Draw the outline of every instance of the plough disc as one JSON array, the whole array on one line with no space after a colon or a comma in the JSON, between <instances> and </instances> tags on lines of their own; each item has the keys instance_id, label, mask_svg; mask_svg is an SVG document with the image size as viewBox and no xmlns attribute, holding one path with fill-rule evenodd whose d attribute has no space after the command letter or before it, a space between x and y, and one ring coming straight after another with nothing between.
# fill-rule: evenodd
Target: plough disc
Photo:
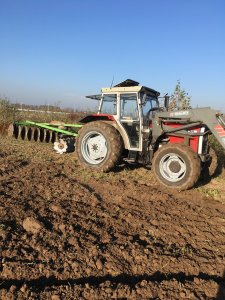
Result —
<instances>
[{"instance_id":1,"label":"plough disc","mask_svg":"<svg viewBox=\"0 0 225 300\"><path fill-rule=\"evenodd\" d=\"M48 129L36 127L19 125L15 124L10 124L8 128L8 136L13 136L17 139L40 142L53 143L57 141L58 141L58 133Z\"/></svg>"}]
</instances>

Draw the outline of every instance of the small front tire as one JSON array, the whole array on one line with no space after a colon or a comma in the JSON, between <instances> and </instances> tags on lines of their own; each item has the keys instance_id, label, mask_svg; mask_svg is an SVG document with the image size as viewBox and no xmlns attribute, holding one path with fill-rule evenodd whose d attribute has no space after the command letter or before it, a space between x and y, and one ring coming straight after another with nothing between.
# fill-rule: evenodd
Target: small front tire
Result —
<instances>
[{"instance_id":1,"label":"small front tire","mask_svg":"<svg viewBox=\"0 0 225 300\"><path fill-rule=\"evenodd\" d=\"M195 185L199 178L201 170L201 165L200 160L198 156L190 147L183 144L168 144L161 147L156 151L154 155L152 164L155 175L160 184L173 189L182 190L186 190L191 188Z\"/></svg>"}]
</instances>

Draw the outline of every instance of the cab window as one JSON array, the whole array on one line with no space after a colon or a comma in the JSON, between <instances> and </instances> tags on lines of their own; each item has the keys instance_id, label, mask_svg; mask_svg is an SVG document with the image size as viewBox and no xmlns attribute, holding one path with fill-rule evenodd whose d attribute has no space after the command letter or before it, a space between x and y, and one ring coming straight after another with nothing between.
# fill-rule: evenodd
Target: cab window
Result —
<instances>
[{"instance_id":1,"label":"cab window","mask_svg":"<svg viewBox=\"0 0 225 300\"><path fill-rule=\"evenodd\" d=\"M101 113L106 114L116 115L117 113L117 95L115 94L110 94L106 95L103 95L103 97L101 109Z\"/></svg>"},{"instance_id":2,"label":"cab window","mask_svg":"<svg viewBox=\"0 0 225 300\"><path fill-rule=\"evenodd\" d=\"M143 125L145 126L149 126L149 123L154 115L155 111L158 110L158 103L157 99L145 94L142 94L141 96L143 119Z\"/></svg>"},{"instance_id":3,"label":"cab window","mask_svg":"<svg viewBox=\"0 0 225 300\"><path fill-rule=\"evenodd\" d=\"M137 95L135 94L121 94L120 97L121 109L120 107L121 113L121 119L132 120L138 120L139 118L138 108L137 101Z\"/></svg>"}]
</instances>

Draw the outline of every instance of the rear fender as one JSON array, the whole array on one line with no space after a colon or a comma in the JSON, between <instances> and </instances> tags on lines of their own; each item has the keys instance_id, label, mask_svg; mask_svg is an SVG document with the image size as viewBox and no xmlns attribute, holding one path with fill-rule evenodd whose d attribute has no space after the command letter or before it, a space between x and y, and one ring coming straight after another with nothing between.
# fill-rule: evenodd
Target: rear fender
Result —
<instances>
[{"instance_id":1,"label":"rear fender","mask_svg":"<svg viewBox=\"0 0 225 300\"><path fill-rule=\"evenodd\" d=\"M80 120L78 121L81 123L85 124L91 122L100 120L111 121L115 121L114 117L112 115L104 114L91 114L86 116Z\"/></svg>"},{"instance_id":2,"label":"rear fender","mask_svg":"<svg viewBox=\"0 0 225 300\"><path fill-rule=\"evenodd\" d=\"M96 121L101 121L106 123L112 126L119 132L121 137L123 141L124 147L125 149L129 149L130 148L129 139L125 131L117 122L117 121L114 117L114 116L106 114L91 114L93 115L89 115L80 120L79 122L84 124Z\"/></svg>"}]
</instances>

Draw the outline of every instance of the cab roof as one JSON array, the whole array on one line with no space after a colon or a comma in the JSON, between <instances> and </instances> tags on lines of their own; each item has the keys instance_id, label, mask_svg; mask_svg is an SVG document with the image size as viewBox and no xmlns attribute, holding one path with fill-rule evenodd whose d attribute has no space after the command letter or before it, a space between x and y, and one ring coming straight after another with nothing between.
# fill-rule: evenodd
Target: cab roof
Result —
<instances>
[{"instance_id":1,"label":"cab roof","mask_svg":"<svg viewBox=\"0 0 225 300\"><path fill-rule=\"evenodd\" d=\"M131 79L125 79L127 80L123 81L112 87L110 87L102 88L101 91L103 93L108 93L127 92L143 92L150 95L154 97L158 97L160 94L159 92L155 90L145 86L140 86L138 82ZM99 100L101 95L92 95L90 96L85 96L88 98Z\"/></svg>"},{"instance_id":2,"label":"cab roof","mask_svg":"<svg viewBox=\"0 0 225 300\"><path fill-rule=\"evenodd\" d=\"M113 92L144 92L152 95L157 97L161 94L159 92L155 90L145 86L141 86L140 87L139 82L129 79L126 80L112 87L107 88L103 88L101 89L102 93Z\"/></svg>"}]
</instances>

